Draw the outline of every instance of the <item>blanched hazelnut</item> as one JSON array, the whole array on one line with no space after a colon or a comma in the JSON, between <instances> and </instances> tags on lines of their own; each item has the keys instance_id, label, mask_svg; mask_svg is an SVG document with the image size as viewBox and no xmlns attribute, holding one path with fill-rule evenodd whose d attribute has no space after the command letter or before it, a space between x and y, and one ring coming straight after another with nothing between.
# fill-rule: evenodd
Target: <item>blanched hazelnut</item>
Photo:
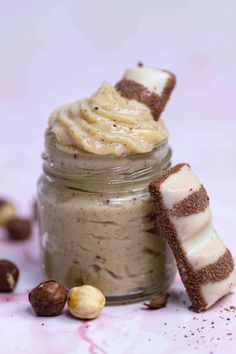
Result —
<instances>
[{"instance_id":1,"label":"blanched hazelnut","mask_svg":"<svg viewBox=\"0 0 236 354\"><path fill-rule=\"evenodd\" d=\"M73 316L82 319L92 319L98 316L101 311L105 305L105 298L101 291L94 287L89 285L84 285L79 287L73 287L69 292L67 302L69 310Z\"/></svg>"},{"instance_id":2,"label":"blanched hazelnut","mask_svg":"<svg viewBox=\"0 0 236 354\"><path fill-rule=\"evenodd\" d=\"M40 316L52 316L59 315L62 311L65 305L67 295L64 287L58 282L53 280L48 280L50 281L43 282L33 289L31 291L29 294L29 301L36 314Z\"/></svg>"},{"instance_id":3,"label":"blanched hazelnut","mask_svg":"<svg viewBox=\"0 0 236 354\"><path fill-rule=\"evenodd\" d=\"M0 199L0 226L3 226L7 224L15 215L15 208L14 204L6 200L2 199Z\"/></svg>"},{"instance_id":4,"label":"blanched hazelnut","mask_svg":"<svg viewBox=\"0 0 236 354\"><path fill-rule=\"evenodd\" d=\"M13 291L16 285L19 275L19 271L17 267L13 262L3 259L1 260L0 261L0 292L9 292Z\"/></svg>"}]
</instances>

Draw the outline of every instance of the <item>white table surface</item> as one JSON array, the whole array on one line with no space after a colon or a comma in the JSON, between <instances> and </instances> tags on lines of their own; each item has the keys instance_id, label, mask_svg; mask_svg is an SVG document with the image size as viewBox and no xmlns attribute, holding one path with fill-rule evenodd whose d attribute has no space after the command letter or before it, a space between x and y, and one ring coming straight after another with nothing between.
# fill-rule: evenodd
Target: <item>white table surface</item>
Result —
<instances>
[{"instance_id":1,"label":"white table surface","mask_svg":"<svg viewBox=\"0 0 236 354\"><path fill-rule=\"evenodd\" d=\"M82 353L101 354L110 353L114 354L173 353L220 353L232 351L236 346L236 294L230 294L211 309L201 314L196 314L188 308L190 304L181 282L177 277L170 291L170 297L167 307L159 310L147 310L142 303L118 306L107 306L97 319L90 321L82 321L71 317L66 309L59 317L37 317L33 312L28 301L28 290L44 279L40 267L37 237L33 237L30 241L15 243L9 242L2 232L0 241L1 249L1 256L13 260L19 267L21 272L19 282L15 291L8 294L0 294L0 327L1 339L0 354L6 354L20 353L49 354L53 353L62 354Z\"/></svg>"}]
</instances>

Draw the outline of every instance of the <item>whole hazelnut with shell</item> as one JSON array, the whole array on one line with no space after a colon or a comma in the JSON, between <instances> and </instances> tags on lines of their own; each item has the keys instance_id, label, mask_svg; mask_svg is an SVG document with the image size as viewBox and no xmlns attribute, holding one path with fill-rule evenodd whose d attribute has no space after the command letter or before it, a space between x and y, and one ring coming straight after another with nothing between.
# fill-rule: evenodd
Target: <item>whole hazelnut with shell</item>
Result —
<instances>
[{"instance_id":1,"label":"whole hazelnut with shell","mask_svg":"<svg viewBox=\"0 0 236 354\"><path fill-rule=\"evenodd\" d=\"M66 302L67 294L65 288L61 284L54 280L49 280L41 283L36 287L30 291L29 296L29 301L33 309L37 315L42 316L53 316L61 314Z\"/></svg>"},{"instance_id":2,"label":"whole hazelnut with shell","mask_svg":"<svg viewBox=\"0 0 236 354\"><path fill-rule=\"evenodd\" d=\"M0 292L9 292L13 291L15 287L18 280L19 275L19 271L16 265L12 262L8 260L2 259L0 261Z\"/></svg>"},{"instance_id":3,"label":"whole hazelnut with shell","mask_svg":"<svg viewBox=\"0 0 236 354\"><path fill-rule=\"evenodd\" d=\"M15 217L6 224L6 228L8 235L10 239L18 241L27 239L31 236L32 230L31 222L30 219L26 218L21 218Z\"/></svg>"}]
</instances>

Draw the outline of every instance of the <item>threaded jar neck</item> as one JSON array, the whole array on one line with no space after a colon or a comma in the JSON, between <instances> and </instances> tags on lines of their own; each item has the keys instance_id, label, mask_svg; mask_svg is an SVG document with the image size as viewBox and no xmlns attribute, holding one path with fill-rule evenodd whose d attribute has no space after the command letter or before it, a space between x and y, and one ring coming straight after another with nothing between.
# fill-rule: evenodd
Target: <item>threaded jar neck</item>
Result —
<instances>
[{"instance_id":1,"label":"threaded jar neck","mask_svg":"<svg viewBox=\"0 0 236 354\"><path fill-rule=\"evenodd\" d=\"M154 177L170 166L170 161L172 154L167 139L150 152L139 154L131 154L126 156L98 155L92 154L77 150L68 152L58 149L54 137L50 135L46 135L45 144L45 151L42 155L43 161L43 169L46 176L50 181L72 188L83 189L90 191L100 191L100 189L115 189L122 186L123 189L133 189L133 184L137 188L152 181Z\"/></svg>"}]
</instances>

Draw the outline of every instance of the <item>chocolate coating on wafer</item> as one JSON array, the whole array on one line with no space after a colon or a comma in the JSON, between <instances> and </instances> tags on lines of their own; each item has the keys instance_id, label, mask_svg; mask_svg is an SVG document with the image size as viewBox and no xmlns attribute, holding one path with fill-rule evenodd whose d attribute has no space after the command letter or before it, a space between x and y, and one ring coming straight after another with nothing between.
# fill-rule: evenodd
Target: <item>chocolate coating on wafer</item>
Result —
<instances>
[{"instance_id":1,"label":"chocolate coating on wafer","mask_svg":"<svg viewBox=\"0 0 236 354\"><path fill-rule=\"evenodd\" d=\"M168 79L161 95L154 92L152 92L143 85L142 84L132 80L126 79L125 78L118 82L115 87L123 97L136 100L141 103L145 104L150 110L155 120L158 120L162 111L163 111L173 89L174 89L176 82L175 76L172 73Z\"/></svg>"},{"instance_id":2,"label":"chocolate coating on wafer","mask_svg":"<svg viewBox=\"0 0 236 354\"><path fill-rule=\"evenodd\" d=\"M205 211L205 210L209 205L209 198L205 189L203 185L202 185L200 189L197 191L192 193L186 198L180 202L174 205L171 211L171 216L181 217L186 216Z\"/></svg>"},{"instance_id":3,"label":"chocolate coating on wafer","mask_svg":"<svg viewBox=\"0 0 236 354\"><path fill-rule=\"evenodd\" d=\"M163 105L159 95L156 94L151 92L147 89L141 84L131 80L125 79L123 79L115 85L116 89L120 92L121 96L122 96L129 99L134 99L141 103L142 103L149 107L150 110L155 120L157 120L159 117L162 110L162 105Z\"/></svg>"}]
</instances>

